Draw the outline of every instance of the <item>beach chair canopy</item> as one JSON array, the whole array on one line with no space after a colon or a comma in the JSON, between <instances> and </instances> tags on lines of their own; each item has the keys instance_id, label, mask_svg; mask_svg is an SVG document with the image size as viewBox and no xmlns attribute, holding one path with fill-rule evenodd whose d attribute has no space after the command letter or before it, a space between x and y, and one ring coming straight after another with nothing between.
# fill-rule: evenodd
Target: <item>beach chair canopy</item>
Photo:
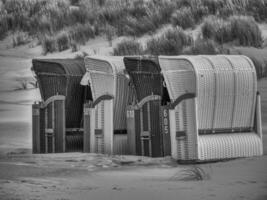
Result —
<instances>
[{"instance_id":1,"label":"beach chair canopy","mask_svg":"<svg viewBox=\"0 0 267 200\"><path fill-rule=\"evenodd\" d=\"M124 60L125 65L128 73L134 86L137 100L139 102L146 97L150 96L151 95L158 95L163 99L168 100L168 94L166 89L164 90L163 82L163 78L161 74L161 70L158 63L158 59L155 57L148 57L138 56L136 57L125 57Z\"/></svg>"},{"instance_id":2,"label":"beach chair canopy","mask_svg":"<svg viewBox=\"0 0 267 200\"><path fill-rule=\"evenodd\" d=\"M216 56L159 56L159 62L162 70L169 94L170 98L172 102L183 95L190 93L195 93L197 100L197 109L198 129L203 130L212 129L212 130L235 129L250 129L253 127L253 123L255 112L255 107L257 84L256 73L255 68L252 62L248 57L242 56L232 56L218 55Z\"/></svg>"},{"instance_id":3,"label":"beach chair canopy","mask_svg":"<svg viewBox=\"0 0 267 200\"><path fill-rule=\"evenodd\" d=\"M134 141L131 151L139 155L157 157L164 156L163 143L163 136L161 133L161 105L163 104L162 100L165 100L164 95L163 77L156 57L146 57L140 56L138 57L125 57L124 60L127 71L130 77L130 82L134 89L135 90L136 98L134 102L131 102L130 108L134 109L134 129L129 128L129 132L133 138ZM130 122L132 120L129 116ZM133 141L129 141L130 144Z\"/></svg>"},{"instance_id":4,"label":"beach chair canopy","mask_svg":"<svg viewBox=\"0 0 267 200\"><path fill-rule=\"evenodd\" d=\"M36 74L42 99L45 101L50 97L56 95L64 95L66 98L65 106L66 108L65 112L66 114L66 128L76 128L81 127L83 103L86 97L86 92L85 87L81 86L80 83L81 79L85 72L84 60L80 59L32 59L32 65L33 63L32 69ZM90 98L90 90L87 91L87 98L91 99Z\"/></svg>"},{"instance_id":5,"label":"beach chair canopy","mask_svg":"<svg viewBox=\"0 0 267 200\"><path fill-rule=\"evenodd\" d=\"M114 99L114 130L126 130L126 108L128 97L130 94L129 87L129 83L128 85L129 80L125 74L125 67L123 61L123 57L119 57L113 56L115 57L97 56L89 56L85 58L85 64L87 72L83 78L83 82L89 81L90 86L92 93L92 97L94 104L96 104L109 97Z\"/></svg>"}]
</instances>

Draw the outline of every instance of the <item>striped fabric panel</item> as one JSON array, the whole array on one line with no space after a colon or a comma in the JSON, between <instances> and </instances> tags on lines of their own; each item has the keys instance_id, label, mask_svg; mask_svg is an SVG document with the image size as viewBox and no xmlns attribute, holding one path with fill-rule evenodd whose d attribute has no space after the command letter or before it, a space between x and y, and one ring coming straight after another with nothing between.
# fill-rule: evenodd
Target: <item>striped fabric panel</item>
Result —
<instances>
[{"instance_id":1,"label":"striped fabric panel","mask_svg":"<svg viewBox=\"0 0 267 200\"><path fill-rule=\"evenodd\" d=\"M127 135L125 134L118 134L114 135L114 142L113 140L114 145L113 145L114 147L114 151L113 149L114 154L121 155L126 155L128 152L128 144Z\"/></svg>"},{"instance_id":2,"label":"striped fabric panel","mask_svg":"<svg viewBox=\"0 0 267 200\"><path fill-rule=\"evenodd\" d=\"M127 103L129 95L129 88L128 79L122 74L118 74L117 77L116 92L114 104L114 129L116 130L127 129L126 126L126 111Z\"/></svg>"},{"instance_id":3,"label":"striped fabric panel","mask_svg":"<svg viewBox=\"0 0 267 200\"><path fill-rule=\"evenodd\" d=\"M83 105L85 98L85 88L79 84L78 84L82 78L77 76L75 77L73 77L69 78L68 88L66 102L66 127L69 128L73 128L80 127L82 126L83 110ZM67 99L68 97L68 101Z\"/></svg>"}]
</instances>

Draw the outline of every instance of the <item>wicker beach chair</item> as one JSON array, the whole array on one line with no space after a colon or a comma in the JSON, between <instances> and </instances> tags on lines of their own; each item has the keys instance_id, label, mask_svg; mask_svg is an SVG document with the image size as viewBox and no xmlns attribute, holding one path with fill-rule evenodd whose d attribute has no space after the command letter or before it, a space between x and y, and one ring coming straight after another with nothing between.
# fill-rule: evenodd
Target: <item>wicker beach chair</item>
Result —
<instances>
[{"instance_id":1,"label":"wicker beach chair","mask_svg":"<svg viewBox=\"0 0 267 200\"><path fill-rule=\"evenodd\" d=\"M87 71L82 81L83 82L89 82L92 93L93 105L93 117L90 122L91 130L91 135L90 140L91 152L114 154L127 154L128 150L127 143L126 116L126 106L130 93L128 80L125 74L125 68L122 57L118 57L92 56L85 57L85 64Z\"/></svg>"},{"instance_id":2,"label":"wicker beach chair","mask_svg":"<svg viewBox=\"0 0 267 200\"><path fill-rule=\"evenodd\" d=\"M124 62L128 73L130 76L132 86L133 85L136 98L131 102L127 112L128 124L128 133L129 141L130 153L139 155L156 157L160 157L168 154L168 150L163 147L165 147L164 143L165 139L161 133L161 116L161 111L162 100L167 98L163 98L164 94L163 81L163 77L160 72L160 68L156 57L124 57Z\"/></svg>"},{"instance_id":3,"label":"wicker beach chair","mask_svg":"<svg viewBox=\"0 0 267 200\"><path fill-rule=\"evenodd\" d=\"M43 103L56 96L61 96L65 97L64 103L65 107L64 113L65 113L65 127L63 127L66 133L65 141L56 141L56 145L59 145L59 143L64 143L66 147L64 147L66 151L82 151L83 147L83 140L81 128L82 128L83 107L83 103L85 99L86 91L84 87L79 84L82 77L85 71L84 63L82 59L33 59L32 62L33 65L32 68L36 75ZM53 150L45 150L45 146L50 146L52 145L45 144L44 133L46 129L50 129L54 126L58 124L63 119L57 119L57 107L51 105L47 105L47 108L42 109L46 115L41 116L41 132L40 136L41 140L41 147L40 152L43 153L47 151L50 152Z\"/></svg>"},{"instance_id":4,"label":"wicker beach chair","mask_svg":"<svg viewBox=\"0 0 267 200\"><path fill-rule=\"evenodd\" d=\"M219 55L217 56L160 56L159 61L172 104L170 111L170 126L172 157L181 161L196 161L213 160L263 155L260 107L260 97L257 93L257 81L255 68L252 62L248 57L242 56L231 56Z\"/></svg>"}]
</instances>

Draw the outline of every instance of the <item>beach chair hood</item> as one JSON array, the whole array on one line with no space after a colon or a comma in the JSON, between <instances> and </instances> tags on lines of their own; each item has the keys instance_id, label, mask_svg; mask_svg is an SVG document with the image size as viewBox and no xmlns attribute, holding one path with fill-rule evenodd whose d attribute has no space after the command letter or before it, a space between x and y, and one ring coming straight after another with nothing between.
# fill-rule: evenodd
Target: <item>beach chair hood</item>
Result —
<instances>
[{"instance_id":1,"label":"beach chair hood","mask_svg":"<svg viewBox=\"0 0 267 200\"><path fill-rule=\"evenodd\" d=\"M221 129L248 128L252 127L254 118L256 97L257 83L255 67L250 59L244 56L234 56L220 55L218 56L182 56L172 57L160 56L159 60L166 83L170 97L173 101L183 94L190 93L194 93L198 98L198 109L199 129Z\"/></svg>"},{"instance_id":2,"label":"beach chair hood","mask_svg":"<svg viewBox=\"0 0 267 200\"><path fill-rule=\"evenodd\" d=\"M89 82L92 94L92 97L95 105L106 98L110 98L114 99L114 130L126 130L126 106L128 98L129 92L129 87L128 80L125 74L125 67L123 61L123 57L116 57L94 56L89 56L85 58L85 64L87 72L83 78L82 84L86 84L86 82Z\"/></svg>"},{"instance_id":3,"label":"beach chair hood","mask_svg":"<svg viewBox=\"0 0 267 200\"><path fill-rule=\"evenodd\" d=\"M50 97L56 95L62 95L66 97L66 124L67 128L74 128L81 127L82 117L82 109L85 96L85 89L79 84L83 75L84 75L85 71L84 61L81 59L32 59L32 69L36 74L42 99L44 102Z\"/></svg>"}]
</instances>

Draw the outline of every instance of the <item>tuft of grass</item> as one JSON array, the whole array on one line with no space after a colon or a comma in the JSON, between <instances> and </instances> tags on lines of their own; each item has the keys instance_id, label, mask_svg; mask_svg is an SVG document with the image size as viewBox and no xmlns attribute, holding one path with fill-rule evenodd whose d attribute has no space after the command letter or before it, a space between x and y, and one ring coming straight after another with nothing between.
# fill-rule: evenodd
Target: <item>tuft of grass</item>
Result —
<instances>
[{"instance_id":1,"label":"tuft of grass","mask_svg":"<svg viewBox=\"0 0 267 200\"><path fill-rule=\"evenodd\" d=\"M70 42L69 37L67 33L63 31L64 32L62 32L56 36L56 40L57 48L58 51L62 51L68 49L70 46Z\"/></svg>"},{"instance_id":2,"label":"tuft of grass","mask_svg":"<svg viewBox=\"0 0 267 200\"><path fill-rule=\"evenodd\" d=\"M89 55L89 54L83 51L83 52L76 54L75 59L83 59L87 56Z\"/></svg>"},{"instance_id":3,"label":"tuft of grass","mask_svg":"<svg viewBox=\"0 0 267 200\"><path fill-rule=\"evenodd\" d=\"M73 52L77 52L79 49L79 45L75 42L71 42L70 45L72 53Z\"/></svg>"},{"instance_id":4,"label":"tuft of grass","mask_svg":"<svg viewBox=\"0 0 267 200\"><path fill-rule=\"evenodd\" d=\"M90 38L94 38L95 36L95 32L94 28L91 24L87 23L88 24L78 24L71 27L58 33L59 34L50 35L46 35L43 37L38 38L41 42L44 54L51 53L57 51L62 51L67 49L72 48L72 51L77 51L78 49L78 44L85 44Z\"/></svg>"},{"instance_id":5,"label":"tuft of grass","mask_svg":"<svg viewBox=\"0 0 267 200\"><path fill-rule=\"evenodd\" d=\"M175 180L182 181L201 181L210 179L210 175L201 168L202 167L196 166L195 165L189 168L185 168L187 169L182 170L182 175L181 177L180 172L174 175L170 180L172 180L177 181Z\"/></svg>"},{"instance_id":6,"label":"tuft of grass","mask_svg":"<svg viewBox=\"0 0 267 200\"><path fill-rule=\"evenodd\" d=\"M71 40L74 41L79 44L84 44L90 39L95 37L95 30L93 26L89 23L85 23L87 24L78 24L71 27L69 29L68 33Z\"/></svg>"},{"instance_id":7,"label":"tuft of grass","mask_svg":"<svg viewBox=\"0 0 267 200\"><path fill-rule=\"evenodd\" d=\"M18 85L16 89L14 90L27 90L28 88L28 82L25 80L20 80L22 81L18 82Z\"/></svg>"},{"instance_id":8,"label":"tuft of grass","mask_svg":"<svg viewBox=\"0 0 267 200\"><path fill-rule=\"evenodd\" d=\"M132 55L142 55L143 53L143 49L140 43L132 39L128 40L124 39L126 40L122 40L113 50L113 55L115 56Z\"/></svg>"},{"instance_id":9,"label":"tuft of grass","mask_svg":"<svg viewBox=\"0 0 267 200\"><path fill-rule=\"evenodd\" d=\"M32 77L19 77L15 79L15 80L17 84L15 89L13 90L25 90L34 88L38 88L38 83L36 79Z\"/></svg>"},{"instance_id":10,"label":"tuft of grass","mask_svg":"<svg viewBox=\"0 0 267 200\"><path fill-rule=\"evenodd\" d=\"M25 78L18 78L16 79L17 85L15 89L16 90L27 90L28 88L28 86L29 80Z\"/></svg>"},{"instance_id":11,"label":"tuft of grass","mask_svg":"<svg viewBox=\"0 0 267 200\"><path fill-rule=\"evenodd\" d=\"M14 47L26 44L30 42L31 40L28 34L29 33L18 31L14 33L12 39L12 46Z\"/></svg>"},{"instance_id":12,"label":"tuft of grass","mask_svg":"<svg viewBox=\"0 0 267 200\"><path fill-rule=\"evenodd\" d=\"M221 44L226 43L233 40L231 33L231 24L227 21L221 18L219 18L215 16L210 16L206 18L205 17L204 22L201 28L203 37L206 39L212 39L217 42Z\"/></svg>"},{"instance_id":13,"label":"tuft of grass","mask_svg":"<svg viewBox=\"0 0 267 200\"><path fill-rule=\"evenodd\" d=\"M205 19L202 28L202 34L205 39L212 39L217 42L221 44L232 42L238 45L247 46L261 47L263 42L260 29L255 21L252 17L240 16L232 16L225 20L221 18L214 16L210 16Z\"/></svg>"},{"instance_id":14,"label":"tuft of grass","mask_svg":"<svg viewBox=\"0 0 267 200\"><path fill-rule=\"evenodd\" d=\"M193 40L191 36L187 35L180 27L176 28L169 29L162 35L156 38L154 38L150 39L147 43L146 53L154 55L177 55L181 54L184 48L190 45L191 45Z\"/></svg>"},{"instance_id":15,"label":"tuft of grass","mask_svg":"<svg viewBox=\"0 0 267 200\"><path fill-rule=\"evenodd\" d=\"M34 88L38 88L39 86L37 80L31 80L33 81L29 81L28 84L32 86Z\"/></svg>"},{"instance_id":16,"label":"tuft of grass","mask_svg":"<svg viewBox=\"0 0 267 200\"><path fill-rule=\"evenodd\" d=\"M240 45L244 46L248 46L261 47L263 42L261 32L257 24L254 19L255 18L243 16L232 16L231 18L230 16L231 31L233 39L236 39Z\"/></svg>"},{"instance_id":17,"label":"tuft of grass","mask_svg":"<svg viewBox=\"0 0 267 200\"><path fill-rule=\"evenodd\" d=\"M69 0L71 5L77 6L80 2L80 0Z\"/></svg>"},{"instance_id":18,"label":"tuft of grass","mask_svg":"<svg viewBox=\"0 0 267 200\"><path fill-rule=\"evenodd\" d=\"M253 16L254 17L256 21L263 22L265 21L266 23L267 15L267 0L250 0L248 1L247 2L247 6L246 6L248 14Z\"/></svg>"},{"instance_id":19,"label":"tuft of grass","mask_svg":"<svg viewBox=\"0 0 267 200\"><path fill-rule=\"evenodd\" d=\"M145 16L140 19L134 18L136 17L129 16L125 19L125 23L126 25L124 31L123 29L123 33L124 35L135 36L140 36L146 33L149 33L157 29L158 26L154 24L152 20L147 16Z\"/></svg>"},{"instance_id":20,"label":"tuft of grass","mask_svg":"<svg viewBox=\"0 0 267 200\"><path fill-rule=\"evenodd\" d=\"M0 28L1 26L0 31L0 40L6 37L8 30L9 29L7 20L6 16L0 14ZM4 12L1 10L0 8L0 12Z\"/></svg>"},{"instance_id":21,"label":"tuft of grass","mask_svg":"<svg viewBox=\"0 0 267 200\"><path fill-rule=\"evenodd\" d=\"M112 46L112 40L116 33L116 29L112 26L111 25L107 25L106 28L106 37L109 43L109 46Z\"/></svg>"},{"instance_id":22,"label":"tuft of grass","mask_svg":"<svg viewBox=\"0 0 267 200\"><path fill-rule=\"evenodd\" d=\"M197 38L197 40L193 42L195 43L188 48L183 51L183 54L192 55L201 55L199 54L212 55L219 54L221 52L218 47L216 43L212 40L208 39Z\"/></svg>"},{"instance_id":23,"label":"tuft of grass","mask_svg":"<svg viewBox=\"0 0 267 200\"><path fill-rule=\"evenodd\" d=\"M87 7L83 5L78 5L80 6L71 7L67 17L68 17L67 21L67 25L69 26L77 24L84 24L89 23L93 24L93 23L96 19L95 11L91 10L93 8L87 8Z\"/></svg>"},{"instance_id":24,"label":"tuft of grass","mask_svg":"<svg viewBox=\"0 0 267 200\"><path fill-rule=\"evenodd\" d=\"M183 29L192 28L195 26L195 22L192 11L190 7L184 7L182 8L177 10L172 14L171 18L171 22L173 26L179 26L183 28Z\"/></svg>"},{"instance_id":25,"label":"tuft of grass","mask_svg":"<svg viewBox=\"0 0 267 200\"><path fill-rule=\"evenodd\" d=\"M42 50L43 48L43 54L46 55L48 53L52 53L56 51L57 50L56 43L56 39L52 36L45 35L41 40Z\"/></svg>"}]
</instances>

